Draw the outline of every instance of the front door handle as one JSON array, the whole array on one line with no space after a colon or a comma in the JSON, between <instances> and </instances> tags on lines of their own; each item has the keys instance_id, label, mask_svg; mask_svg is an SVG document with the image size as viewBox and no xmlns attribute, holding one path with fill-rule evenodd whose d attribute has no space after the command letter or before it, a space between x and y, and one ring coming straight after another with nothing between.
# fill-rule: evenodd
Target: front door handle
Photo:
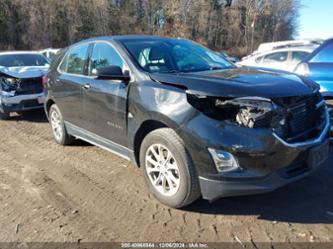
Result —
<instances>
[{"instance_id":1,"label":"front door handle","mask_svg":"<svg viewBox=\"0 0 333 249\"><path fill-rule=\"evenodd\" d=\"M86 84L81 87L85 90L87 90L91 88L91 85L90 84Z\"/></svg>"}]
</instances>

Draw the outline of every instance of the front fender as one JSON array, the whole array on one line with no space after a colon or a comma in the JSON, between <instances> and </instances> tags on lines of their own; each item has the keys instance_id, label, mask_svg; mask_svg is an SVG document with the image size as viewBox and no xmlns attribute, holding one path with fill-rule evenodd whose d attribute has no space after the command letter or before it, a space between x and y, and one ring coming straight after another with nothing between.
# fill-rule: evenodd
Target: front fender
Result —
<instances>
[{"instance_id":1,"label":"front fender","mask_svg":"<svg viewBox=\"0 0 333 249\"><path fill-rule=\"evenodd\" d=\"M161 84L149 81L139 84L133 84L129 92L128 117L128 128L129 148L134 148L134 141L135 135L145 121L152 120L160 122L176 131L184 125L196 112L192 106L188 103L185 91L176 87Z\"/></svg>"}]
</instances>

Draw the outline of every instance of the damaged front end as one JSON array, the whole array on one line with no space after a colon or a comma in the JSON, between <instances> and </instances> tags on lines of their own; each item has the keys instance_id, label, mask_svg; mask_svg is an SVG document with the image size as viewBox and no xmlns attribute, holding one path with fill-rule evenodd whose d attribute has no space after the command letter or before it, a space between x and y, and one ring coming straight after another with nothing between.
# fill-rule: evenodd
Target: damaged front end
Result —
<instances>
[{"instance_id":1,"label":"damaged front end","mask_svg":"<svg viewBox=\"0 0 333 249\"><path fill-rule=\"evenodd\" d=\"M0 106L3 112L17 112L34 109L43 108L43 87L45 79L44 76L32 78L18 78L5 74L0 74Z\"/></svg>"},{"instance_id":2,"label":"damaged front end","mask_svg":"<svg viewBox=\"0 0 333 249\"><path fill-rule=\"evenodd\" d=\"M301 178L313 172L326 161L328 154L328 145L327 141L329 128L329 116L322 97L318 92L305 96L283 97L270 99L261 97L214 97L187 93L188 102L202 114L211 119L204 118L204 122L195 120L190 125L190 133L194 132L192 127L197 127L201 130L200 134L195 134L194 138L198 137L206 143L201 148L202 153L196 153L192 155L199 169L201 191L204 199L213 200L225 196L230 196L268 192ZM197 151L199 141L191 139L190 151ZM211 170L206 166L210 159L215 167ZM209 154L205 155L205 149Z\"/></svg>"},{"instance_id":3,"label":"damaged front end","mask_svg":"<svg viewBox=\"0 0 333 249\"><path fill-rule=\"evenodd\" d=\"M6 97L11 97L15 96L17 90L19 86L19 79L15 78L5 77L1 77L0 79L0 83L1 95L5 96Z\"/></svg>"},{"instance_id":4,"label":"damaged front end","mask_svg":"<svg viewBox=\"0 0 333 249\"><path fill-rule=\"evenodd\" d=\"M271 124L272 119L274 110L272 102L268 99L251 97L245 98L226 98L214 97L195 95L188 95L188 100L190 104L201 112L210 117L217 120L222 120L227 121L243 126L250 128L269 128Z\"/></svg>"},{"instance_id":5,"label":"damaged front end","mask_svg":"<svg viewBox=\"0 0 333 249\"><path fill-rule=\"evenodd\" d=\"M300 97L291 97L270 99L259 97L248 97L230 98L216 97L188 94L188 101L192 106L207 116L214 119L231 123L238 126L249 128L261 128L271 130L274 135L289 143L293 143L304 142L313 139L319 135L327 124L327 110L323 100L320 94L316 93L308 96Z\"/></svg>"}]
</instances>

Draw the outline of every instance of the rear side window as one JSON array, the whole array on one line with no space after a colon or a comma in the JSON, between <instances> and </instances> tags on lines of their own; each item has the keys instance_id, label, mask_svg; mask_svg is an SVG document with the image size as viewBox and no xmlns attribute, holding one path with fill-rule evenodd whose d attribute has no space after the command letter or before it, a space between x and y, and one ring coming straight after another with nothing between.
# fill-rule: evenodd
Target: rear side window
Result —
<instances>
[{"instance_id":1,"label":"rear side window","mask_svg":"<svg viewBox=\"0 0 333 249\"><path fill-rule=\"evenodd\" d=\"M105 43L98 43L94 46L89 65L89 75L95 75L97 69L113 65L114 66L118 66L122 68L123 68L124 64L123 60L122 59L115 49L110 45Z\"/></svg>"},{"instance_id":2,"label":"rear side window","mask_svg":"<svg viewBox=\"0 0 333 249\"><path fill-rule=\"evenodd\" d=\"M311 62L320 63L333 63L333 42L331 42L331 43L327 45L320 51L311 59Z\"/></svg>"},{"instance_id":3,"label":"rear side window","mask_svg":"<svg viewBox=\"0 0 333 249\"><path fill-rule=\"evenodd\" d=\"M284 62L286 61L288 56L288 52L275 52L277 53L272 53L265 56L263 60L264 63L269 63Z\"/></svg>"},{"instance_id":4,"label":"rear side window","mask_svg":"<svg viewBox=\"0 0 333 249\"><path fill-rule=\"evenodd\" d=\"M88 44L84 45L75 47L72 49L70 51L66 56L60 66L60 70L67 73L74 74L84 74L84 67L86 63L87 58Z\"/></svg>"},{"instance_id":5,"label":"rear side window","mask_svg":"<svg viewBox=\"0 0 333 249\"><path fill-rule=\"evenodd\" d=\"M294 63L298 63L302 61L309 53L308 52L300 51L293 51L292 54L292 62Z\"/></svg>"}]
</instances>

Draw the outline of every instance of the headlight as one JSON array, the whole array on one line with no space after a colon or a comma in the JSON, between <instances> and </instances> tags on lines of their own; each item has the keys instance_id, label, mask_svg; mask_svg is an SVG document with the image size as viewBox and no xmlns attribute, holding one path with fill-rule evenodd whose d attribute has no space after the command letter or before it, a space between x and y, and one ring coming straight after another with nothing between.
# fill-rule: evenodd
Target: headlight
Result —
<instances>
[{"instance_id":1,"label":"headlight","mask_svg":"<svg viewBox=\"0 0 333 249\"><path fill-rule=\"evenodd\" d=\"M0 77L1 90L7 92L16 91L18 86L18 79L14 78L8 78L2 77L1 79Z\"/></svg>"},{"instance_id":2,"label":"headlight","mask_svg":"<svg viewBox=\"0 0 333 249\"><path fill-rule=\"evenodd\" d=\"M250 128L270 128L272 123L275 111L275 107L269 99L258 97L246 97L242 98L226 99L210 97L200 97L191 95L188 99L189 103L204 114L210 117L218 120L222 120L229 121L242 126Z\"/></svg>"},{"instance_id":3,"label":"headlight","mask_svg":"<svg viewBox=\"0 0 333 249\"><path fill-rule=\"evenodd\" d=\"M310 72L308 64L304 63L302 63L298 65L294 71L294 73L295 73L302 76L308 77L310 74Z\"/></svg>"}]
</instances>

